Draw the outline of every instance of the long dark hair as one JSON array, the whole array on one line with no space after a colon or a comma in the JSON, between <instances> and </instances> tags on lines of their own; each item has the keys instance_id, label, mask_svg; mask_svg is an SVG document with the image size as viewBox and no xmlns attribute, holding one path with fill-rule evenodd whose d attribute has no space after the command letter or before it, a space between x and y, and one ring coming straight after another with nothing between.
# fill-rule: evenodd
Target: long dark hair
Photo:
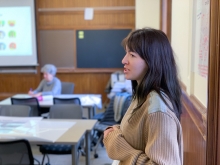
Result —
<instances>
[{"instance_id":1,"label":"long dark hair","mask_svg":"<svg viewBox=\"0 0 220 165\"><path fill-rule=\"evenodd\" d=\"M130 51L138 53L142 59L147 63L148 69L139 85L136 80L132 80L132 85L133 99L137 99L138 101L137 107L133 110L133 114L141 107L146 100L147 95L152 91L156 91L164 102L169 106L165 99L167 96L169 101L170 100L173 106L173 108L170 107L172 111L176 114L177 118L180 119L181 112L181 90L178 79L177 73L177 69L176 64L171 46L169 41L165 33L160 30L149 28L145 28L143 29L135 30L128 35L123 41L123 45L128 47Z\"/></svg>"}]
</instances>

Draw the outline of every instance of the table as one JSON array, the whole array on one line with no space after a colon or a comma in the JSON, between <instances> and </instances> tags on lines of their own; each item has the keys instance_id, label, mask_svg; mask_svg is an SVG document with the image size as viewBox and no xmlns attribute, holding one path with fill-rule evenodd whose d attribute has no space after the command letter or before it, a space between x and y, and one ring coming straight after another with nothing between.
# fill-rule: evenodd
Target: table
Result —
<instances>
[{"instance_id":1,"label":"table","mask_svg":"<svg viewBox=\"0 0 220 165\"><path fill-rule=\"evenodd\" d=\"M72 165L77 165L77 151L80 141L83 137L85 134L86 140L86 165L90 165L90 140L91 132L95 125L97 121L98 120L84 119L75 120L57 119L43 119L39 120L34 117L21 117L23 118L17 117L4 117L0 116L0 140L2 141L19 139L23 138L27 139L30 143L35 144L40 144L38 145L55 143L58 144L71 144L72 146ZM24 124L16 128L15 124L17 123L21 124L22 122L21 121L17 122L15 121L17 120L23 120L23 124L25 121L31 122L34 125L33 123L36 122L36 127L32 125L30 131L22 134L20 130L27 130L27 126L29 128L30 124ZM6 123L13 125L12 129L16 130L11 133L7 133L8 128L4 129L7 124ZM33 131L34 132L33 136L29 134ZM67 129L64 129L64 125L65 127ZM38 132L37 136L36 132ZM63 124L63 129L62 127Z\"/></svg>"},{"instance_id":2,"label":"table","mask_svg":"<svg viewBox=\"0 0 220 165\"><path fill-rule=\"evenodd\" d=\"M101 94L63 94L61 95L57 95L51 96L53 95L43 96L43 100L39 102L40 107L49 107L53 105L53 97L62 98L71 98L78 97L80 100L83 108L87 108L88 110L88 117L90 120L95 113L95 109L96 107L100 109L102 108L102 103ZM0 101L0 105L11 105L11 100L12 99L8 98L7 99ZM20 98L28 98L32 97L27 94L17 94L11 97Z\"/></svg>"}]
</instances>

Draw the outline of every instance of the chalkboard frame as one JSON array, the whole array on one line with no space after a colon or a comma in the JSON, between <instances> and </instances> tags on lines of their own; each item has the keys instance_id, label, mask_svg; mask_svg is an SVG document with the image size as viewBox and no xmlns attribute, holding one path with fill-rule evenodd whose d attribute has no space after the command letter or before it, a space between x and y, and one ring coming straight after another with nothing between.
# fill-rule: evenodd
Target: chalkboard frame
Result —
<instances>
[{"instance_id":1,"label":"chalkboard frame","mask_svg":"<svg viewBox=\"0 0 220 165\"><path fill-rule=\"evenodd\" d=\"M83 73L87 72L92 73L92 72L97 73L95 72L109 73L120 70L123 70L123 67L114 67L110 68L102 67L95 68L97 67L89 68L88 67L82 68L83 67L79 68L77 65L77 57L76 38L78 37L77 35L77 31L82 30L80 31L90 30L115 30L113 29L107 28L103 28L105 29L38 29L41 31L45 31L62 30L63 31L67 30L67 31L69 30L74 32L73 37L73 43L74 41L73 47L73 51L72 55L73 59L73 66L58 66L57 69L58 69L57 72L60 73ZM125 28L120 28L114 29L116 30L129 30L129 32L133 30L133 28L127 27ZM122 57L126 54L125 53L124 49L121 44L122 39L118 45L119 46L120 46L122 50L123 48ZM38 57L40 60L42 55L41 54ZM120 63L121 63L122 58L119 59ZM38 48L39 50L42 48ZM41 62L40 65L42 66ZM127 36L126 34L125 38ZM38 36L39 38L41 37L39 36ZM50 62L53 63L53 61ZM40 39L39 40L40 42Z\"/></svg>"}]
</instances>

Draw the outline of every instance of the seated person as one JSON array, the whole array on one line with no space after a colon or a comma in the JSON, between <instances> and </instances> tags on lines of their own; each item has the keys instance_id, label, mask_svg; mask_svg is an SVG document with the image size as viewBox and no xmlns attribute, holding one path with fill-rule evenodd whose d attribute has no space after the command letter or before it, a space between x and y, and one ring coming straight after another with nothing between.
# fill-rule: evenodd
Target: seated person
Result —
<instances>
[{"instance_id":1,"label":"seated person","mask_svg":"<svg viewBox=\"0 0 220 165\"><path fill-rule=\"evenodd\" d=\"M30 95L34 97L37 97L45 95L57 95L61 94L61 82L56 76L55 78L56 72L57 70L55 66L51 64L47 64L41 68L41 72L43 73L44 77L44 78L40 83L38 87L33 91L31 90L27 93Z\"/></svg>"}]
</instances>

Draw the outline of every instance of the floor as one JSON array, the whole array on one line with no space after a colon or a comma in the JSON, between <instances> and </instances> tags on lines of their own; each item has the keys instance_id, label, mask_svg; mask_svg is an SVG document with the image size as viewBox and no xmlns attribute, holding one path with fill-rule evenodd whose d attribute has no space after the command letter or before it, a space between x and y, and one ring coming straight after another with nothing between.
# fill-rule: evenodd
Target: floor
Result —
<instances>
[{"instance_id":1,"label":"floor","mask_svg":"<svg viewBox=\"0 0 220 165\"><path fill-rule=\"evenodd\" d=\"M94 158L93 151L91 151L90 160L90 165L111 165L112 163L112 161L107 155L105 148L100 145L97 151L98 151L98 158ZM72 165L71 156L72 155L49 155L50 161L50 165ZM39 151L38 146L32 145L32 150L35 158L41 162L42 160L42 155ZM85 165L85 156L80 156L79 160L79 164L77 165ZM45 161L44 165L46 163Z\"/></svg>"}]
</instances>

